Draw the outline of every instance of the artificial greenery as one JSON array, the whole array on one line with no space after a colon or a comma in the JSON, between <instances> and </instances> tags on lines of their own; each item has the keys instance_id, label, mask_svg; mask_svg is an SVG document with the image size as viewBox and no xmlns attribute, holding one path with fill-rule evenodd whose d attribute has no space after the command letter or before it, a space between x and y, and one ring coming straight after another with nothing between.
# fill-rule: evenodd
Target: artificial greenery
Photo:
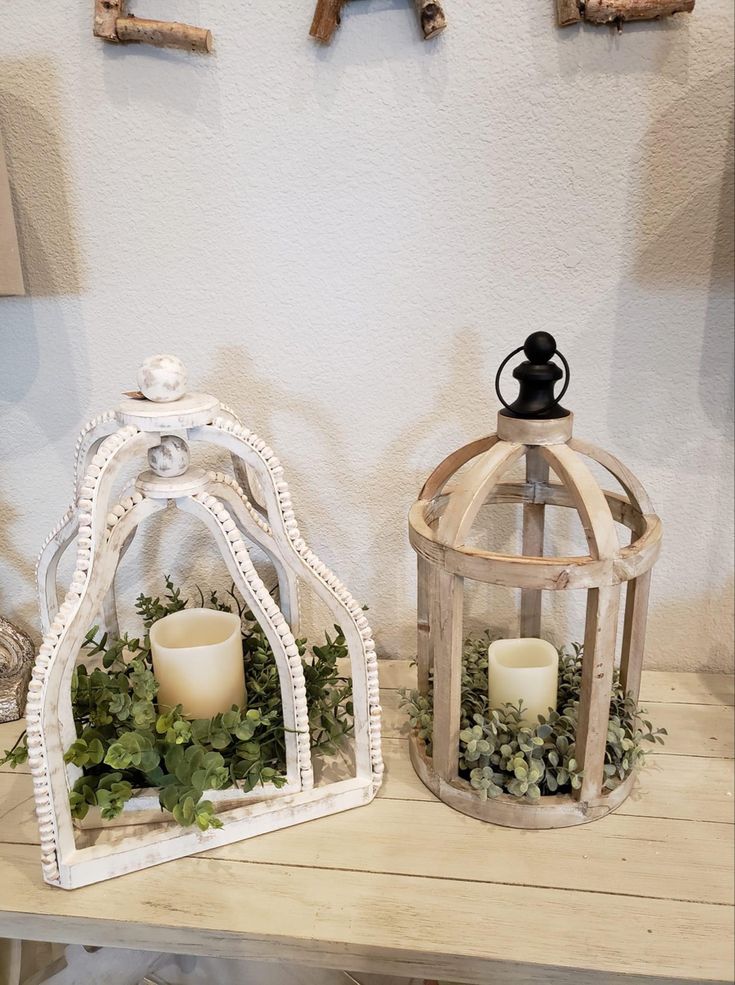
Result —
<instances>
[{"instance_id":1,"label":"artificial greenery","mask_svg":"<svg viewBox=\"0 0 735 985\"><path fill-rule=\"evenodd\" d=\"M574 754L581 686L583 648L578 644L559 652L559 680L557 706L547 717L539 716L537 725L529 726L522 722L522 703L505 705L496 709L489 708L487 650L492 637L488 634L465 640L462 669L459 772L484 800L504 793L533 800L543 795L561 793L581 787L583 772ZM604 769L603 790L612 790L645 761L645 743L663 743L666 729L655 730L630 693L625 695L617 669L614 673ZM433 691L431 687L427 696L403 688L401 696L412 726L431 757L433 732Z\"/></svg>"},{"instance_id":2,"label":"artificial greenery","mask_svg":"<svg viewBox=\"0 0 735 985\"><path fill-rule=\"evenodd\" d=\"M154 622L187 606L188 602L167 577L165 597L138 596L136 607L145 628L144 636L112 638L93 627L86 637L85 660L103 664L89 669L84 662L77 665L72 678L72 703L77 737L65 754L65 761L84 770L70 793L71 815L82 820L92 805L98 807L104 820L117 817L138 788L158 788L160 805L182 826L196 825L201 829L223 826L210 801L202 799L204 791L236 787L246 792L268 782L279 788L286 783L285 735L279 678L272 650L261 626L233 591L225 601L213 591L206 602L200 590L198 604L225 611L237 611L242 621L242 639L248 709L235 707L210 719L189 720L183 716L181 705L171 710L159 710L155 701L158 685L153 674L149 631ZM296 640L303 662L312 748L332 753L353 727L352 681L339 675L337 661L349 653L341 630L336 626L334 638L327 634L324 645L311 647L311 656L306 658L307 640ZM28 757L25 733L1 761L16 767Z\"/></svg>"}]
</instances>

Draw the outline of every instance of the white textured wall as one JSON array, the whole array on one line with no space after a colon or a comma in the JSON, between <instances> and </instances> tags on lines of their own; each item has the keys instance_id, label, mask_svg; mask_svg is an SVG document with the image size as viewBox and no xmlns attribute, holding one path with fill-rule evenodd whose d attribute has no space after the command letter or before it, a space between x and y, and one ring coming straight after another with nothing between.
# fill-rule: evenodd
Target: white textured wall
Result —
<instances>
[{"instance_id":1,"label":"white textured wall","mask_svg":"<svg viewBox=\"0 0 735 985\"><path fill-rule=\"evenodd\" d=\"M445 0L451 28L437 42L421 43L409 0L351 2L332 48L321 49L309 40L310 1L135 0L138 13L205 24L215 32L216 52L211 58L105 45L91 37L91 0L73 4L4 4L0 41L0 120L15 196L30 297L0 302L0 610L30 627L34 622L33 563L39 544L70 498L71 453L80 422L114 403L145 354L170 349L186 360L196 383L221 395L273 444L286 465L308 539L367 602L382 653L407 655L413 646L414 565L405 530L405 514L425 474L451 448L494 427L493 372L499 358L537 327L555 331L575 373L567 404L576 412L577 432L616 452L645 481L666 525L666 549L655 576L649 655L654 667L725 668L732 660L732 187L732 1L699 0L695 14L613 33L606 29L556 30L552 0ZM151 573L166 568L207 579L212 565L197 540L195 557L178 539L179 522L164 543L146 538Z\"/></svg>"}]
</instances>

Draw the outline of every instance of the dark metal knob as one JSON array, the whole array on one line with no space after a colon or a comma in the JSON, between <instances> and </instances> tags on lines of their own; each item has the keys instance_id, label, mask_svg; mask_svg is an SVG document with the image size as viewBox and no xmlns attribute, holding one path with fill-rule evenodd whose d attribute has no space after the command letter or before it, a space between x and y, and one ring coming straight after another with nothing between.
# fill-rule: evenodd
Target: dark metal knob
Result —
<instances>
[{"instance_id":1,"label":"dark metal knob","mask_svg":"<svg viewBox=\"0 0 735 985\"><path fill-rule=\"evenodd\" d=\"M530 334L524 344L508 355L501 364L496 375L495 387L498 397L504 408L500 413L511 417L535 419L553 419L568 416L569 411L560 406L560 401L567 391L570 376L568 363L562 353L558 351L554 337L548 332L540 331ZM508 361L523 351L527 359L513 369L513 376L519 383L519 394L513 403L509 403L503 398L500 387L501 375ZM557 396L554 392L556 385L566 375L565 382ZM551 361L554 356L558 357L564 368Z\"/></svg>"}]
</instances>

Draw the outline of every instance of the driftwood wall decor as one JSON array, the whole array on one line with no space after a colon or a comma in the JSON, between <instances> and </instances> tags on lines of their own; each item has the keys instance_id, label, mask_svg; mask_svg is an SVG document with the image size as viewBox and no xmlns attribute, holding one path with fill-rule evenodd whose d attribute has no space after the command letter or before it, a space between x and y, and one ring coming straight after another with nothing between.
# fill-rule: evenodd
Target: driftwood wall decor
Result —
<instances>
[{"instance_id":1,"label":"driftwood wall decor","mask_svg":"<svg viewBox=\"0 0 735 985\"><path fill-rule=\"evenodd\" d=\"M341 20L341 12L347 0L318 0L310 31L311 36L324 43L329 43ZM416 10L424 39L427 40L442 32L447 24L441 0L413 0Z\"/></svg>"},{"instance_id":2,"label":"driftwood wall decor","mask_svg":"<svg viewBox=\"0 0 735 985\"><path fill-rule=\"evenodd\" d=\"M153 20L135 17L127 11L127 0L95 0L94 35L106 41L114 43L142 43L160 47L170 47L199 52L210 52L212 48L212 33L207 29L176 22Z\"/></svg>"},{"instance_id":3,"label":"driftwood wall decor","mask_svg":"<svg viewBox=\"0 0 735 985\"><path fill-rule=\"evenodd\" d=\"M691 12L695 5L695 0L556 0L558 25L562 27L583 21L596 24L616 24L620 28L624 22L658 19L680 12Z\"/></svg>"}]
</instances>

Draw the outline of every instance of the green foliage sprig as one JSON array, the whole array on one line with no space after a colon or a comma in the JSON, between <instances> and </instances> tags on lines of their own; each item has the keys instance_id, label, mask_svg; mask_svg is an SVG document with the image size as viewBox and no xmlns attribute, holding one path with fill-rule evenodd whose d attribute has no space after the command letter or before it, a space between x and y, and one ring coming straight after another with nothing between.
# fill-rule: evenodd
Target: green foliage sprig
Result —
<instances>
[{"instance_id":1,"label":"green foliage sprig","mask_svg":"<svg viewBox=\"0 0 735 985\"><path fill-rule=\"evenodd\" d=\"M117 817L138 788L157 788L162 809L168 811L181 826L197 825L201 830L222 826L211 801L203 799L204 791L236 787L246 792L266 783L281 788L286 782L285 734L278 672L271 647L260 624L233 591L225 601L212 591L206 601L200 590L198 604L225 611L236 611L241 618L243 655L248 702L247 709L234 708L211 719L188 720L180 707L160 711L155 702L158 686L153 673L149 629L156 621L187 606L188 602L167 576L164 598L139 596L135 605L146 632L142 637L111 638L94 627L86 636L85 660L103 664L89 669L84 661L76 666L72 678L72 704L77 736L64 758L84 771L69 794L73 817L83 819L93 805L107 821ZM333 637L327 634L324 645L313 646L308 657L306 639L296 640L303 661L312 748L332 753L353 728L352 681L339 675L338 660L348 655L347 644L338 626ZM1 761L14 767L28 759L25 733Z\"/></svg>"},{"instance_id":2,"label":"green foliage sprig","mask_svg":"<svg viewBox=\"0 0 735 985\"><path fill-rule=\"evenodd\" d=\"M546 717L539 715L537 726L524 725L522 704L507 704L497 709L488 708L488 669L487 650L492 637L487 634L466 640L463 653L459 771L483 800L504 793L534 801L543 795L566 792L581 787L583 772L575 757L575 745L582 677L583 648L578 644L560 652L557 708ZM614 673L604 769L603 789L612 790L645 761L645 744L663 743L666 729L655 730L631 695L624 693L617 669ZM403 706L417 735L425 744L428 756L432 753L433 725L433 689L425 696L414 690L403 689L401 693Z\"/></svg>"}]
</instances>

